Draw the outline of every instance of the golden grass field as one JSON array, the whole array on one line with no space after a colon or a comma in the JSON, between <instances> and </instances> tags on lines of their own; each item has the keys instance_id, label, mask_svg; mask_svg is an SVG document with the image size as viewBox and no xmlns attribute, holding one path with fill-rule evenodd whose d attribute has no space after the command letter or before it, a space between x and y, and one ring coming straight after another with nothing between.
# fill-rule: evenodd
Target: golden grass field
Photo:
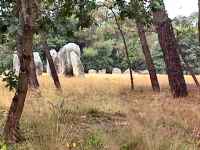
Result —
<instances>
[{"instance_id":1,"label":"golden grass field","mask_svg":"<svg viewBox=\"0 0 200 150\"><path fill-rule=\"evenodd\" d=\"M29 91L21 123L22 131L27 140L13 147L17 150L196 150L200 149L200 93L196 88L190 76L185 76L189 89L189 97L178 99L173 99L169 91L167 75L159 75L159 81L161 86L161 90L160 94L152 92L148 75L134 75L135 91L130 90L129 75L95 75L88 75L84 78L70 78L60 77L62 88L62 92L56 91L50 77L46 75L39 77L40 89L36 91ZM0 82L0 109L3 113L0 114L0 127L2 127L5 120L6 113L9 107L12 97L14 93L9 91L4 87L4 83Z\"/></svg>"}]
</instances>

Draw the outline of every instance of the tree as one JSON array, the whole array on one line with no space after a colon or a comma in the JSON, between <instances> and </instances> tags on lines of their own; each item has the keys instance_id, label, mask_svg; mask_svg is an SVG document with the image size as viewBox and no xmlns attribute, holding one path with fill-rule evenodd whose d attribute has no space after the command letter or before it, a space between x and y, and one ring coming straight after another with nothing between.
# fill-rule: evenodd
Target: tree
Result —
<instances>
[{"instance_id":1,"label":"tree","mask_svg":"<svg viewBox=\"0 0 200 150\"><path fill-rule=\"evenodd\" d=\"M142 48L145 58L146 63L150 77L151 82L153 91L159 92L160 90L160 88L156 72L156 69L153 62L147 41L145 33L144 27L141 23L137 22L136 21L138 33L140 40Z\"/></svg>"},{"instance_id":2,"label":"tree","mask_svg":"<svg viewBox=\"0 0 200 150\"><path fill-rule=\"evenodd\" d=\"M120 13L120 17L124 18L127 17L130 19L131 19L135 20L136 24L136 26L140 41L142 48L143 54L144 54L147 67L147 68L149 72L151 82L153 91L160 91L159 83L157 78L156 69L153 62L147 41L145 31L145 25L147 25L150 17L148 16L150 16L144 7L144 1L132 0L128 3L126 1L122 0L116 0L116 3L119 7Z\"/></svg>"},{"instance_id":3,"label":"tree","mask_svg":"<svg viewBox=\"0 0 200 150\"><path fill-rule=\"evenodd\" d=\"M157 34L158 32L158 37L160 45L163 51L165 63L166 63L166 73L167 71L170 87L174 97L184 97L188 95L187 88L183 74L181 63L178 52L177 50L178 46L174 33L172 25L170 20L165 10L165 8L163 0L152 0L151 3L151 9L153 13L153 21L156 28Z\"/></svg>"},{"instance_id":4,"label":"tree","mask_svg":"<svg viewBox=\"0 0 200 150\"><path fill-rule=\"evenodd\" d=\"M1 5L0 12L0 23L2 22L1 26L0 24L0 29L2 32L3 30L5 34L1 34L4 35L10 32L9 30L11 30L16 36L16 30L17 30L15 26L16 24L16 16L14 16L16 7L16 2L14 0L10 0L6 1L4 0L0 2L0 7ZM38 79L37 81L36 69L35 67L33 55L31 55L31 60L30 67L31 69L29 73L29 77L28 82L30 87L33 88L38 88L39 86ZM4 39L3 37L2 42L4 42L5 38ZM37 13L33 14L36 15L37 15ZM33 6L36 7L36 6L37 5Z\"/></svg>"},{"instance_id":5,"label":"tree","mask_svg":"<svg viewBox=\"0 0 200 150\"><path fill-rule=\"evenodd\" d=\"M144 1L132 0L129 7L129 11L128 14L129 18L131 18L135 19L137 29L140 41L145 59L147 67L149 73L152 86L153 91L159 92L160 90L160 88L156 72L156 69L153 60L151 56L151 54L146 37L145 30L145 25L148 26L152 25L150 19L149 21L150 15L146 9L145 11L144 5ZM133 8L135 8L133 13Z\"/></svg>"},{"instance_id":6,"label":"tree","mask_svg":"<svg viewBox=\"0 0 200 150\"><path fill-rule=\"evenodd\" d=\"M122 29L117 15L116 14L115 10L115 6L118 6L115 4L118 4L118 2L110 3L109 1L105 1L107 2L100 5L101 8L102 6L110 10L111 11L115 21L115 23L117 26L117 28L120 33L120 35L122 39L124 47L126 59L128 66L130 74L131 90L135 89L134 88L134 84L133 79L132 69L131 62L129 57L128 48L124 34L123 30ZM124 3L124 2L125 1L121 2Z\"/></svg>"},{"instance_id":7,"label":"tree","mask_svg":"<svg viewBox=\"0 0 200 150\"><path fill-rule=\"evenodd\" d=\"M52 58L51 56L49 47L47 42L48 38L48 32L51 28L55 28L54 26L54 22L52 21L56 21L53 18L53 16L56 18L58 14L54 13L52 17L50 14L49 16L50 12L59 12L59 10L63 7L57 7L58 3L53 1L47 1L45 2L41 2L39 7L38 5L38 9L40 9L40 16L38 23L37 21L38 27L38 31L40 34L41 40L40 40L42 47L41 45L41 49L43 49L42 53L44 53L45 57L49 63L50 71L51 71L51 75L53 79L55 86L58 90L61 90L61 87L58 75ZM54 11L51 10L53 7Z\"/></svg>"},{"instance_id":8,"label":"tree","mask_svg":"<svg viewBox=\"0 0 200 150\"><path fill-rule=\"evenodd\" d=\"M119 31L120 31L121 36L124 44L125 52L126 56L129 69L130 75L131 86L131 90L135 89L134 88L133 76L132 71L131 62L129 58L128 49L124 34L121 28L120 23L119 23L116 15L112 8L109 9L112 11L112 12L114 16L115 21Z\"/></svg>"},{"instance_id":9,"label":"tree","mask_svg":"<svg viewBox=\"0 0 200 150\"><path fill-rule=\"evenodd\" d=\"M182 59L182 63L186 65L184 65L184 71L191 74L191 72L189 70L192 70L195 74L200 73L199 69L200 67L200 63L199 59L200 49L198 39L196 38L197 36L198 30L195 25L194 27L194 22L196 22L197 21L198 13L193 13L188 17L184 17L180 16L174 19L173 22L175 30L176 36L176 38L179 44L179 46L181 50L181 54L184 59ZM188 67L187 66L191 66L190 69L188 69ZM187 65L186 64L187 62L189 64Z\"/></svg>"},{"instance_id":10,"label":"tree","mask_svg":"<svg viewBox=\"0 0 200 150\"><path fill-rule=\"evenodd\" d=\"M17 51L19 56L20 62L20 68L19 81L17 89L14 97L13 97L9 112L8 113L7 120L4 129L4 136L5 140L9 143L15 143L20 141L21 137L19 131L19 125L20 119L22 114L26 96L27 95L28 87L28 82L29 74L31 70L30 66L32 54L33 34L34 33L33 28L33 20L34 22L33 15L33 9L34 3L30 0L17 0L17 4L19 21L19 26L17 35L16 39L17 43Z\"/></svg>"},{"instance_id":11,"label":"tree","mask_svg":"<svg viewBox=\"0 0 200 150\"><path fill-rule=\"evenodd\" d=\"M41 36L42 36L43 48L45 55L49 63L49 65L51 72L52 77L55 85L57 89L61 90L61 87L57 72L52 58L50 54L50 53L47 42L47 38L46 33L42 33Z\"/></svg>"}]
</instances>

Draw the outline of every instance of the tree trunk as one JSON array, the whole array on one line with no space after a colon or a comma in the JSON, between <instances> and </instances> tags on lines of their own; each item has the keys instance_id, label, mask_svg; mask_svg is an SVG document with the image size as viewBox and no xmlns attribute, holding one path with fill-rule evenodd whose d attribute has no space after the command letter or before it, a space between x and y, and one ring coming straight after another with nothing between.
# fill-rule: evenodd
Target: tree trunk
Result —
<instances>
[{"instance_id":1,"label":"tree trunk","mask_svg":"<svg viewBox=\"0 0 200 150\"><path fill-rule=\"evenodd\" d=\"M49 63L49 65L51 72L52 77L55 85L57 89L61 90L61 87L59 79L54 63L49 51L47 41L47 37L45 33L40 34L42 35L43 49L46 57Z\"/></svg>"},{"instance_id":2,"label":"tree trunk","mask_svg":"<svg viewBox=\"0 0 200 150\"><path fill-rule=\"evenodd\" d=\"M15 143L20 141L21 137L19 133L19 125L20 119L22 114L26 96L27 95L28 87L28 79L30 71L30 67L32 52L33 31L32 26L32 21L31 12L32 14L31 8L32 4L32 0L18 0L17 3L21 9L19 13L19 27L17 37L17 50L19 54L20 66L19 80L18 87L15 94L14 98L13 98L7 118L7 120L4 129L4 137L6 142L9 143Z\"/></svg>"},{"instance_id":3,"label":"tree trunk","mask_svg":"<svg viewBox=\"0 0 200 150\"><path fill-rule=\"evenodd\" d=\"M198 80L195 75L195 74L192 69L192 68L185 58L180 47L179 47L178 51L180 55L180 57L181 57L183 62L184 62L186 68L192 77L198 89L199 88L200 90L200 85Z\"/></svg>"},{"instance_id":4,"label":"tree trunk","mask_svg":"<svg viewBox=\"0 0 200 150\"><path fill-rule=\"evenodd\" d=\"M128 49L125 38L124 34L117 19L117 17L115 13L112 9L111 7L110 11L111 10L114 16L116 24L118 28L118 29L120 32L124 45L126 55L127 59L127 61L129 68L130 76L131 86L131 90L135 89L134 88L134 85L132 71L131 62L129 58Z\"/></svg>"},{"instance_id":5,"label":"tree trunk","mask_svg":"<svg viewBox=\"0 0 200 150\"><path fill-rule=\"evenodd\" d=\"M199 46L200 44L200 0L198 0L198 34Z\"/></svg>"},{"instance_id":6,"label":"tree trunk","mask_svg":"<svg viewBox=\"0 0 200 150\"><path fill-rule=\"evenodd\" d=\"M39 83L37 78L36 69L34 58L33 53L31 53L30 71L29 72L28 83L29 87L35 89L39 88ZM32 22L33 20L34 24L32 24L33 27L31 28L34 28L35 23L37 21L38 15L38 9L39 9L37 5L39 4L39 1L38 0L34 0L31 5L32 5L31 8ZM23 12L23 17L27 17L25 15L25 12ZM33 36L32 35L30 35L34 33L27 33L25 34L30 34L29 36ZM21 7L26 7L25 5ZM28 1L26 4L27 6ZM24 0L20 0L22 1ZM35 29L31 29L33 30ZM32 49L31 50L32 52Z\"/></svg>"},{"instance_id":7,"label":"tree trunk","mask_svg":"<svg viewBox=\"0 0 200 150\"><path fill-rule=\"evenodd\" d=\"M177 51L178 45L176 40L171 22L171 20L169 19L164 7L164 4L159 4L161 5L160 7L162 8L153 9L153 18L154 24L156 28L158 35L159 42L161 47L163 51L167 74L168 74L169 84L174 97L184 97L188 95L187 88L184 77L180 59Z\"/></svg>"},{"instance_id":8,"label":"tree trunk","mask_svg":"<svg viewBox=\"0 0 200 150\"><path fill-rule=\"evenodd\" d=\"M147 41L145 33L143 24L140 23L136 21L137 28L139 37L140 38L140 42L142 47L143 53L145 57L146 64L149 72L151 83L153 91L158 92L160 91L160 88L156 72L156 69L153 62Z\"/></svg>"},{"instance_id":9,"label":"tree trunk","mask_svg":"<svg viewBox=\"0 0 200 150\"><path fill-rule=\"evenodd\" d=\"M28 81L30 88L35 88L35 89L39 88L39 83L37 77L35 64L33 54L32 52L31 58L30 69Z\"/></svg>"}]
</instances>

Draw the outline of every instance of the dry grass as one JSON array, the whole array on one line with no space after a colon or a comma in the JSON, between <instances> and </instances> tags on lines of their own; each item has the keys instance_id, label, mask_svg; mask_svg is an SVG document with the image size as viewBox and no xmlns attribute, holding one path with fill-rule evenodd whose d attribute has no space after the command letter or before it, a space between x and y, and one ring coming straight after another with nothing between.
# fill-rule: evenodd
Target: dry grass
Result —
<instances>
[{"instance_id":1,"label":"dry grass","mask_svg":"<svg viewBox=\"0 0 200 150\"><path fill-rule=\"evenodd\" d=\"M84 78L68 78L60 77L63 92L59 92L55 90L52 80L46 74L39 78L41 86L39 91L33 91L29 92L24 111L22 121L22 128L27 141L15 146L17 150L25 149L36 150L65 150L69 149L80 150L167 150L199 150L200 128L200 92L194 88L192 78L186 75L187 84L189 84L190 92L189 97L174 100L168 90L168 85L167 76L163 75L159 75L159 79L162 89L161 94L156 94L151 91L150 81L147 75L134 75L135 91L130 91L129 79L128 75L89 75ZM13 93L4 88L4 84L0 82L0 109L8 110ZM0 115L0 121L6 117Z\"/></svg>"}]
</instances>

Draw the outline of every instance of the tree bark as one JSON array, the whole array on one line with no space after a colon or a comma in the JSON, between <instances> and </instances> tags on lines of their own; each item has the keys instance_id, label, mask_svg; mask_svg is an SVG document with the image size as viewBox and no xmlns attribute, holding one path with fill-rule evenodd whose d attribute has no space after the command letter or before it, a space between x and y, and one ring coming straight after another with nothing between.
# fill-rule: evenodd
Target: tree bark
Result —
<instances>
[{"instance_id":1,"label":"tree bark","mask_svg":"<svg viewBox=\"0 0 200 150\"><path fill-rule=\"evenodd\" d=\"M31 53L31 59L30 68L28 81L29 87L35 89L39 88L39 83L37 77L36 68L34 58L33 53ZM32 21L35 23L38 17L38 7L37 9L38 5L37 7L38 3L37 0L34 0L31 5L31 11L32 11L31 13ZM32 23L32 30L34 30L35 27L33 26L36 25ZM32 33L28 33L31 35L28 36L32 36L31 34L34 34ZM33 32L35 31L31 31Z\"/></svg>"},{"instance_id":2,"label":"tree bark","mask_svg":"<svg viewBox=\"0 0 200 150\"><path fill-rule=\"evenodd\" d=\"M139 38L140 38L140 42L142 47L143 53L144 54L146 63L150 77L152 87L153 91L158 92L160 91L160 88L156 72L156 69L153 62L147 41L145 33L144 26L143 24L138 22L137 20L136 22L137 27Z\"/></svg>"},{"instance_id":3,"label":"tree bark","mask_svg":"<svg viewBox=\"0 0 200 150\"><path fill-rule=\"evenodd\" d=\"M33 54L32 52L31 58L30 69L28 81L30 89L31 88L35 88L35 89L39 88L39 83L37 77L35 64Z\"/></svg>"},{"instance_id":4,"label":"tree bark","mask_svg":"<svg viewBox=\"0 0 200 150\"><path fill-rule=\"evenodd\" d=\"M39 88L39 83L37 77L35 64L34 60L33 53L31 53L31 61L29 66L30 70L28 73L28 83L29 87L35 89ZM28 5L28 1L27 3L22 0L17 0L17 5L19 4L22 6L17 6L17 7L20 12L20 8L21 10L22 16L20 17L26 18L29 16L26 13L25 7ZM38 16L38 12L36 11L38 11L36 7L37 0L33 1L35 2L32 2L31 7L32 8L30 8L32 12L31 13L31 17L32 17L31 21L35 21ZM30 37L31 37L33 33L30 32L26 33L28 37L28 33ZM32 28L31 30L35 30L33 28L34 28L32 23ZM25 26L24 28L26 28Z\"/></svg>"},{"instance_id":5,"label":"tree bark","mask_svg":"<svg viewBox=\"0 0 200 150\"><path fill-rule=\"evenodd\" d=\"M186 68L192 77L198 89L199 88L200 90L200 85L198 80L195 75L195 73L194 73L192 68L185 58L180 47L179 47L178 51L180 55L180 57L181 57L183 62L184 62Z\"/></svg>"},{"instance_id":6,"label":"tree bark","mask_svg":"<svg viewBox=\"0 0 200 150\"><path fill-rule=\"evenodd\" d=\"M164 4L160 4L161 6L161 8L153 9L153 21L156 28L157 34L158 32L158 37L160 45L163 51L167 74L168 74L169 84L174 97L184 97L188 95L187 87L185 81L182 68L180 59L177 51L178 45L176 40L171 22L171 20L169 19L167 14L165 10Z\"/></svg>"},{"instance_id":7,"label":"tree bark","mask_svg":"<svg viewBox=\"0 0 200 150\"><path fill-rule=\"evenodd\" d=\"M49 65L51 72L52 77L56 88L60 90L61 90L61 87L59 79L54 63L50 53L49 50L47 42L47 37L45 33L40 34L42 35L43 49L46 57L49 63Z\"/></svg>"},{"instance_id":8,"label":"tree bark","mask_svg":"<svg viewBox=\"0 0 200 150\"><path fill-rule=\"evenodd\" d=\"M31 8L32 4L32 0L17 0L17 4L20 9L19 16L19 29L17 35L16 42L17 40L17 51L19 55L20 65L20 69L18 87L16 91L15 95L12 101L4 129L4 137L6 142L9 143L14 143L18 142L22 139L19 132L19 124L21 116L23 111L25 100L27 94L28 88L28 81L30 70L31 72L30 66L32 54L32 44L33 38L32 19L31 15L32 13Z\"/></svg>"}]
</instances>

